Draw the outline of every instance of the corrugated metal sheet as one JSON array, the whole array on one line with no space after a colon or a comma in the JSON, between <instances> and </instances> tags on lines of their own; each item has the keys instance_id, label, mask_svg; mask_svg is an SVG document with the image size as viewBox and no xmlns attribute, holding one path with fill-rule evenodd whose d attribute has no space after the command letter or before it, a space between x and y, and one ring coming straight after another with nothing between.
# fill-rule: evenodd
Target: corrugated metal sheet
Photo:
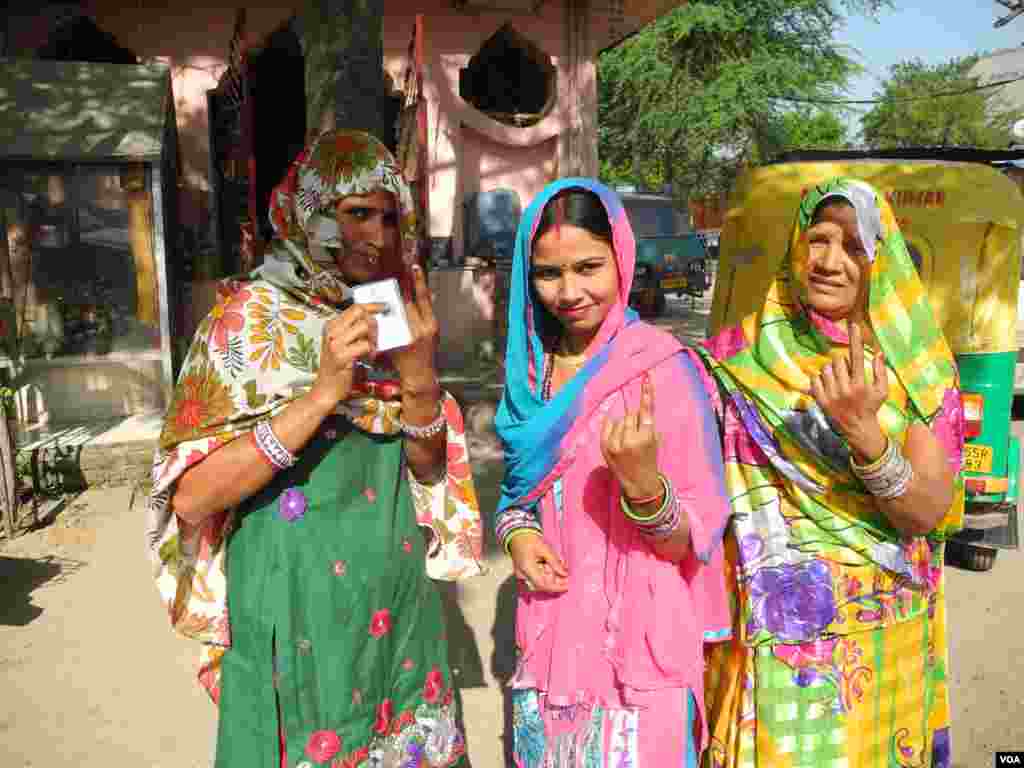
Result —
<instances>
[{"instance_id":1,"label":"corrugated metal sheet","mask_svg":"<svg viewBox=\"0 0 1024 768\"><path fill-rule=\"evenodd\" d=\"M161 155L168 121L174 119L169 67L159 64L121 65L6 58L0 58L0 157L84 161L99 161L115 159L153 160Z\"/></svg>"}]
</instances>

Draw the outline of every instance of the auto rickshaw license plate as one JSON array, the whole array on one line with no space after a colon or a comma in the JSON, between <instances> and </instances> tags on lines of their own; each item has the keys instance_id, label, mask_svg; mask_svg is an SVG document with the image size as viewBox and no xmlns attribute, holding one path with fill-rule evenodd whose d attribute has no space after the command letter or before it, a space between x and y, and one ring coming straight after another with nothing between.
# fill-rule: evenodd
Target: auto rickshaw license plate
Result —
<instances>
[{"instance_id":1,"label":"auto rickshaw license plate","mask_svg":"<svg viewBox=\"0 0 1024 768\"><path fill-rule=\"evenodd\" d=\"M687 277L680 277L661 280L661 285L662 289L667 290L685 289L687 285Z\"/></svg>"},{"instance_id":2,"label":"auto rickshaw license plate","mask_svg":"<svg viewBox=\"0 0 1024 768\"><path fill-rule=\"evenodd\" d=\"M988 473L992 471L993 458L993 448L983 445L968 444L964 446L964 451L963 470L969 472L984 473Z\"/></svg>"}]
</instances>

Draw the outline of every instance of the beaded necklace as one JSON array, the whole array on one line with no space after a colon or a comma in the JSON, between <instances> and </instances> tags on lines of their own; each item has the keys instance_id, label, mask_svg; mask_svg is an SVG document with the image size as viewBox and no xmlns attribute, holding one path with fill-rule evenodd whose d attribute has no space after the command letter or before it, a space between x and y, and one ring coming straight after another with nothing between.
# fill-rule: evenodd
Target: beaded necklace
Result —
<instances>
[{"instance_id":1,"label":"beaded necklace","mask_svg":"<svg viewBox=\"0 0 1024 768\"><path fill-rule=\"evenodd\" d=\"M547 401L551 400L551 391L554 365L552 353L545 353L544 358L544 367L542 389L542 400Z\"/></svg>"}]
</instances>

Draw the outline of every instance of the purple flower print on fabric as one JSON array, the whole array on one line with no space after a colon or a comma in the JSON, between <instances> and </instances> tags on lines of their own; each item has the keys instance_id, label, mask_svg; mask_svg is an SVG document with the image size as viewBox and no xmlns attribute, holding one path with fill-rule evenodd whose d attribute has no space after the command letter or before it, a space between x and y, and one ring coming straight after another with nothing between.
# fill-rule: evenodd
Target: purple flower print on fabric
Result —
<instances>
[{"instance_id":1,"label":"purple flower print on fabric","mask_svg":"<svg viewBox=\"0 0 1024 768\"><path fill-rule=\"evenodd\" d=\"M756 628L766 630L784 642L801 642L811 640L835 618L836 611L831 574L826 564L818 560L800 564L792 564L760 569L753 576L750 583L753 623Z\"/></svg>"},{"instance_id":2,"label":"purple flower print on fabric","mask_svg":"<svg viewBox=\"0 0 1024 768\"><path fill-rule=\"evenodd\" d=\"M951 756L950 731L948 727L936 729L933 735L932 748L932 763L933 768L949 768Z\"/></svg>"},{"instance_id":3,"label":"purple flower print on fabric","mask_svg":"<svg viewBox=\"0 0 1024 768\"><path fill-rule=\"evenodd\" d=\"M763 553L765 549L765 544L763 539L759 534L751 533L743 536L740 542L741 555L743 562L749 562L755 559Z\"/></svg>"},{"instance_id":4,"label":"purple flower print on fabric","mask_svg":"<svg viewBox=\"0 0 1024 768\"><path fill-rule=\"evenodd\" d=\"M303 519L307 505L307 501L305 495L297 488L288 488L282 495L279 502L279 513L282 519L288 522L293 522Z\"/></svg>"}]
</instances>

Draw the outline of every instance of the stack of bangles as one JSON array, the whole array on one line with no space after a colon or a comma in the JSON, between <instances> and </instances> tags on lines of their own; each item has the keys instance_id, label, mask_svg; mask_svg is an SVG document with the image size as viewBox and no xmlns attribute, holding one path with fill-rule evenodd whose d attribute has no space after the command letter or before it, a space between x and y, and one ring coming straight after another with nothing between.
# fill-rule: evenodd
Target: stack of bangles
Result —
<instances>
[{"instance_id":1,"label":"stack of bangles","mask_svg":"<svg viewBox=\"0 0 1024 768\"><path fill-rule=\"evenodd\" d=\"M250 434L250 438L264 460L273 468L279 470L288 469L296 463L296 457L279 440L272 429L269 420L260 420Z\"/></svg>"},{"instance_id":2,"label":"stack of bangles","mask_svg":"<svg viewBox=\"0 0 1024 768\"><path fill-rule=\"evenodd\" d=\"M620 496L620 502L623 513L638 528L640 533L646 537L656 540L665 540L672 536L680 526L681 518L681 509L670 481L663 475L659 474L659 478L662 484L662 492L649 498L639 499L629 499L624 494ZM655 502L662 497L662 502L660 506L654 513L645 516L637 514L634 508L638 506Z\"/></svg>"},{"instance_id":3,"label":"stack of bangles","mask_svg":"<svg viewBox=\"0 0 1024 768\"><path fill-rule=\"evenodd\" d=\"M851 454L850 463L851 471L861 481L872 496L886 500L900 497L905 494L914 476L913 469L910 463L902 454L894 441L888 438L886 448L878 459L867 465L858 465Z\"/></svg>"},{"instance_id":4,"label":"stack of bangles","mask_svg":"<svg viewBox=\"0 0 1024 768\"><path fill-rule=\"evenodd\" d=\"M542 535L542 529L533 511L520 508L510 508L503 514L499 516L495 533L497 541L502 542L506 553L511 554L510 545L513 539L522 534L531 533Z\"/></svg>"}]
</instances>

